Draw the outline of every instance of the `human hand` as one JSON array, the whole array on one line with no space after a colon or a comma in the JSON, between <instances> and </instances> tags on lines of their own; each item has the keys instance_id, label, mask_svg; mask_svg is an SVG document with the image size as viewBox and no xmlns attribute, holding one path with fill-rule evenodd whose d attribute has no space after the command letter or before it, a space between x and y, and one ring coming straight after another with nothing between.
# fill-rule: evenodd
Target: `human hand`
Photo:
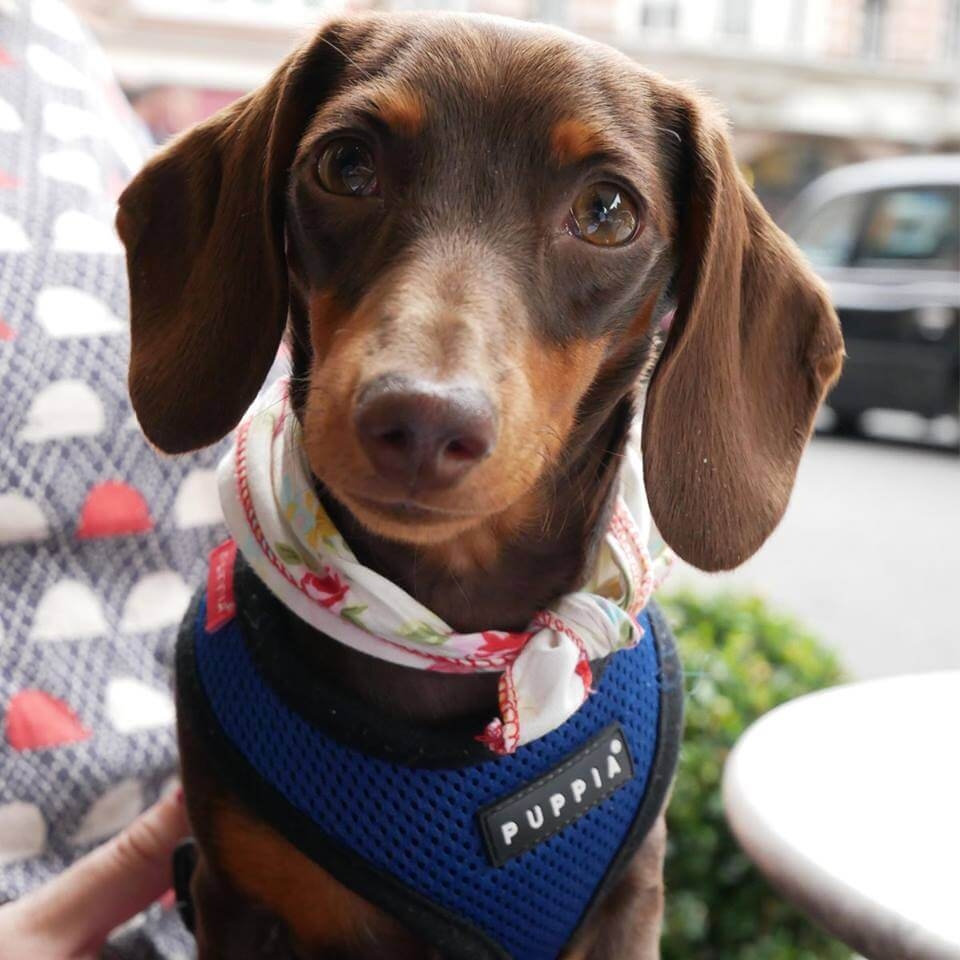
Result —
<instances>
[{"instance_id":1,"label":"human hand","mask_svg":"<svg viewBox=\"0 0 960 960\"><path fill-rule=\"evenodd\" d=\"M95 960L109 935L115 928L147 907L171 887L171 854L189 829L181 792L177 791L160 800L116 836L76 862L59 876L17 901L0 907L0 960Z\"/></svg>"}]
</instances>

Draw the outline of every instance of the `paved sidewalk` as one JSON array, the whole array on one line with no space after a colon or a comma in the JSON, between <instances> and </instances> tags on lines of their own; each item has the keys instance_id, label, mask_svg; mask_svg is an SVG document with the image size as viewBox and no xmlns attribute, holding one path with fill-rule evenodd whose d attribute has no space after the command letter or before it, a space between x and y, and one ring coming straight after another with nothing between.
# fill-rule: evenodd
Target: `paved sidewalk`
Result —
<instances>
[{"instance_id":1,"label":"paved sidewalk","mask_svg":"<svg viewBox=\"0 0 960 960\"><path fill-rule=\"evenodd\" d=\"M699 589L759 592L782 609L796 614L827 643L837 649L851 674L861 678L960 666L960 456L936 450L826 437L815 438L802 463L796 489L784 521L761 551L737 572L712 576L681 566L670 579L668 589L691 584Z\"/></svg>"}]
</instances>

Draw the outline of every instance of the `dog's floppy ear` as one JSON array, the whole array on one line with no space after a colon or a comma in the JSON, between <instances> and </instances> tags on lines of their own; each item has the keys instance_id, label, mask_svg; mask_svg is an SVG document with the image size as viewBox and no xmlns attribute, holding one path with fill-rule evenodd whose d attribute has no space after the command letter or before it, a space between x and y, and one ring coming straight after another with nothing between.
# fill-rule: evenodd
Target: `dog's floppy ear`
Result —
<instances>
[{"instance_id":1,"label":"dog's floppy ear","mask_svg":"<svg viewBox=\"0 0 960 960\"><path fill-rule=\"evenodd\" d=\"M684 559L704 570L729 569L750 557L775 528L786 508L802 451L809 437L818 405L839 374L843 348L838 322L824 289L805 264L793 243L774 225L740 175L727 140L725 126L708 105L682 89L666 86L657 97L661 130L669 133L678 164L674 193L678 224L676 290L677 308L665 346L649 386L643 422L643 451L651 510L664 539Z\"/></svg>"},{"instance_id":2,"label":"dog's floppy ear","mask_svg":"<svg viewBox=\"0 0 960 960\"><path fill-rule=\"evenodd\" d=\"M224 436L235 425L260 388L275 355L287 319L288 297L284 244L283 209L288 169L307 121L343 66L343 57L323 33L288 59L264 86L173 141L146 165L121 196L116 226L126 248L131 300L131 355L129 377L131 399L145 434L163 451L180 452L204 446Z\"/></svg>"}]
</instances>

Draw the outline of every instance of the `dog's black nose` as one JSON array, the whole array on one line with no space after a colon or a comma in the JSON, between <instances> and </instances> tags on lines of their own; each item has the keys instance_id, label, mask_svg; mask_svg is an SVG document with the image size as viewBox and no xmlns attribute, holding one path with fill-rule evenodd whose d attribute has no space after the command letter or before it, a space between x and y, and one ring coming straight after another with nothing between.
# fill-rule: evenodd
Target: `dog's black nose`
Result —
<instances>
[{"instance_id":1,"label":"dog's black nose","mask_svg":"<svg viewBox=\"0 0 960 960\"><path fill-rule=\"evenodd\" d=\"M354 409L354 422L358 437L368 457L382 478L402 485L406 491L442 489L451 486L492 451L496 441L496 419L489 399L480 388L459 384L443 384L384 374L363 387Z\"/></svg>"}]
</instances>

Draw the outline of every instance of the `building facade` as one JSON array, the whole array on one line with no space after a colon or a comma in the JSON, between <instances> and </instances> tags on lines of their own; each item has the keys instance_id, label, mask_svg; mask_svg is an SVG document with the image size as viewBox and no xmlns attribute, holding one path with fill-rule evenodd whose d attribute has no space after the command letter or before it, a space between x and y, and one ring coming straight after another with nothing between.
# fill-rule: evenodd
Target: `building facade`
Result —
<instances>
[{"instance_id":1,"label":"building facade","mask_svg":"<svg viewBox=\"0 0 960 960\"><path fill-rule=\"evenodd\" d=\"M776 212L809 178L839 163L890 153L960 150L960 0L432 0L73 0L93 19L124 83L134 91L151 90L148 101L156 110L156 87L193 88L198 112L262 81L298 35L330 13L369 8L400 10L429 8L489 13L551 22L616 45L643 64L674 79L691 81L722 104L732 121L739 157L762 198ZM163 132L193 118L181 92L175 117L165 119Z\"/></svg>"}]
</instances>

